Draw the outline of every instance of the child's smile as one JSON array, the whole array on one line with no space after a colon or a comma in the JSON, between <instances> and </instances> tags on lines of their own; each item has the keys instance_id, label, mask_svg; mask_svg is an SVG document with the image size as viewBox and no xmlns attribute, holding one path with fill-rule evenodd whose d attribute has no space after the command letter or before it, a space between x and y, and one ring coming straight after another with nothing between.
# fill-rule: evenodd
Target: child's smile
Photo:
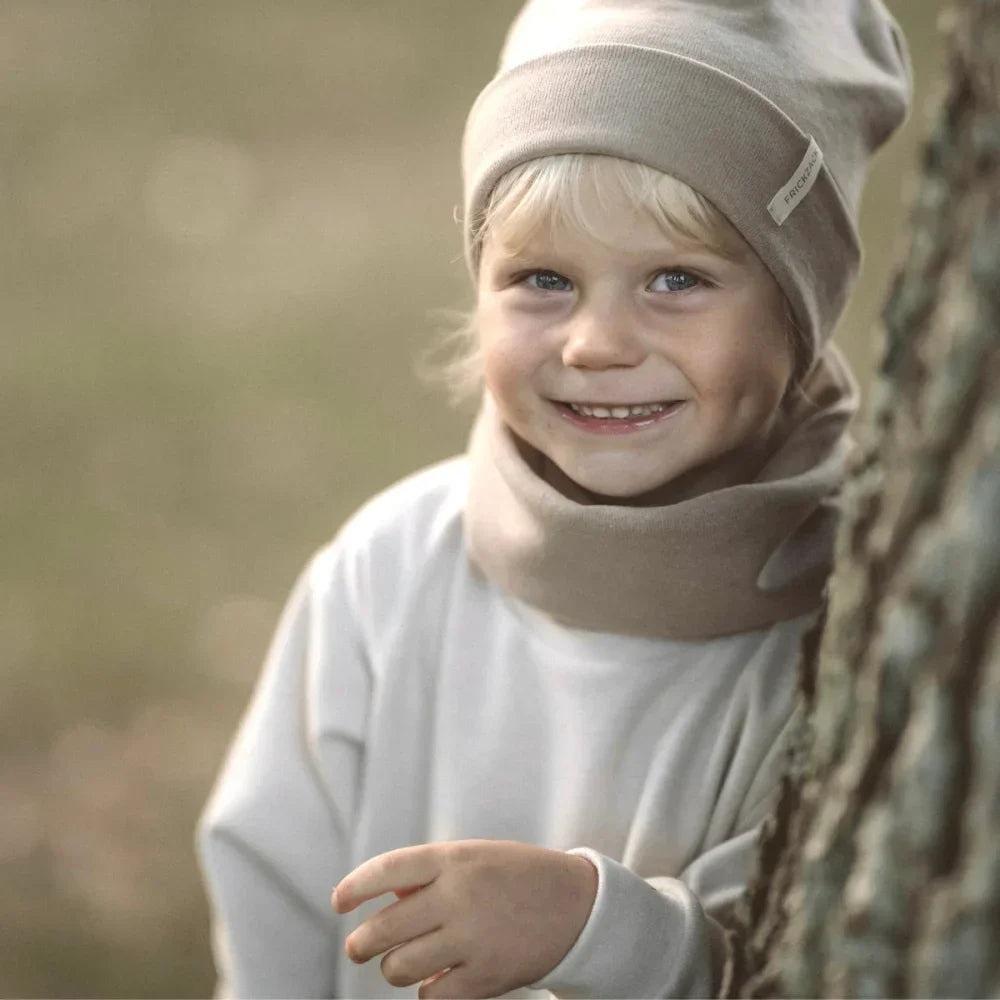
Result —
<instances>
[{"instance_id":1,"label":"child's smile","mask_svg":"<svg viewBox=\"0 0 1000 1000\"><path fill-rule=\"evenodd\" d=\"M647 403L586 403L562 401L553 401L561 415L575 425L591 433L604 434L627 434L650 427L662 420L668 419L676 414L684 406L684 399Z\"/></svg>"},{"instance_id":2,"label":"child's smile","mask_svg":"<svg viewBox=\"0 0 1000 1000\"><path fill-rule=\"evenodd\" d=\"M733 258L671 240L651 217L605 194L597 212L600 237L546 225L514 251L502 244L503 233L486 235L479 278L477 311L486 384L505 422L519 437L547 457L571 481L597 497L669 502L742 481L753 473L784 396L793 367L782 293L768 270L734 231L741 252Z\"/></svg>"}]
</instances>

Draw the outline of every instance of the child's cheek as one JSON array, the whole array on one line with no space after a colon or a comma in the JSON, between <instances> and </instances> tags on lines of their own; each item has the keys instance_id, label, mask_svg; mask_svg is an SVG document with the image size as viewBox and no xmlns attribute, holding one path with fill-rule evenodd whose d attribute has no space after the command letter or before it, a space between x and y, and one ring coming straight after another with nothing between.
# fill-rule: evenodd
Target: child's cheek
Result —
<instances>
[{"instance_id":1,"label":"child's cheek","mask_svg":"<svg viewBox=\"0 0 1000 1000\"><path fill-rule=\"evenodd\" d=\"M783 360L768 354L751 337L730 342L727 349L703 355L693 363L690 379L695 385L703 413L718 435L734 443L742 438L751 436L768 424L781 401L786 383L786 366Z\"/></svg>"},{"instance_id":2,"label":"child's cheek","mask_svg":"<svg viewBox=\"0 0 1000 1000\"><path fill-rule=\"evenodd\" d=\"M501 309L494 309L484 315L480 326L483 361L505 378L513 377L533 370L538 365L540 348L540 332L534 328L532 323Z\"/></svg>"},{"instance_id":3,"label":"child's cheek","mask_svg":"<svg viewBox=\"0 0 1000 1000\"><path fill-rule=\"evenodd\" d=\"M743 338L731 337L712 344L703 344L698 352L691 355L687 363L688 377L695 387L700 398L707 402L720 403L736 395L740 395L754 379L754 370L760 363L753 346Z\"/></svg>"},{"instance_id":4,"label":"child's cheek","mask_svg":"<svg viewBox=\"0 0 1000 1000\"><path fill-rule=\"evenodd\" d=\"M535 364L531 351L526 349L523 340L511 331L494 329L484 333L482 344L482 358L484 379L506 422L517 426L521 418L531 411L531 397Z\"/></svg>"}]
</instances>

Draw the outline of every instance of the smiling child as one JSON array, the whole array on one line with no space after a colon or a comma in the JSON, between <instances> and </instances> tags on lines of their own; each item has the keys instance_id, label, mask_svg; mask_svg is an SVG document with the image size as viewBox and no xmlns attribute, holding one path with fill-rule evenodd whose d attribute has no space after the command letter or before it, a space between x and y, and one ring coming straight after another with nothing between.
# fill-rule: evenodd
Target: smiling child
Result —
<instances>
[{"instance_id":1,"label":"smiling child","mask_svg":"<svg viewBox=\"0 0 1000 1000\"><path fill-rule=\"evenodd\" d=\"M464 138L465 246L477 296L465 365L482 376L482 406L465 455L421 471L369 501L307 565L285 609L256 691L199 828L199 849L212 901L221 995L481 997L549 991L563 997L709 996L719 990L729 947L725 923L754 868L757 838L780 779L793 710L799 643L822 602L856 389L844 362L827 341L858 268L856 213L868 157L904 117L910 72L898 28L877 0L533 0L512 25L497 74L472 107Z\"/></svg>"}]
</instances>

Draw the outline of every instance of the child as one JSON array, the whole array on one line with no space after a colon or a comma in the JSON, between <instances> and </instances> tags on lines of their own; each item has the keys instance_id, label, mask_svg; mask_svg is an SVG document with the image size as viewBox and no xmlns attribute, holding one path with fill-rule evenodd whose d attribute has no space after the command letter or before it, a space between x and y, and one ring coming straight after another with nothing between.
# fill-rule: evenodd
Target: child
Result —
<instances>
[{"instance_id":1,"label":"child","mask_svg":"<svg viewBox=\"0 0 1000 1000\"><path fill-rule=\"evenodd\" d=\"M868 156L904 117L910 72L898 29L877 0L534 0L512 25L497 75L476 100L463 146L466 254L476 283L475 348L487 391L466 455L418 473L369 502L307 566L284 612L261 679L199 830L200 853L213 904L221 991L241 996L379 996L478 997L546 989L563 996L706 996L718 990L728 949L723 920L754 868L756 836L781 775L801 635L814 618L830 560L833 499L841 478L856 390L844 364L826 344L860 259L854 220Z\"/></svg>"}]
</instances>

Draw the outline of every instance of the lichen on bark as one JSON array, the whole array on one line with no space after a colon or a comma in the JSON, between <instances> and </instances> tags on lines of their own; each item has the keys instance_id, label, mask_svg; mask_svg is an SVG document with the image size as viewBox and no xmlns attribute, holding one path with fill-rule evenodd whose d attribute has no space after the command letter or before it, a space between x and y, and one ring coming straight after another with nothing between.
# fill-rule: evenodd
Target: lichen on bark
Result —
<instances>
[{"instance_id":1,"label":"lichen on bark","mask_svg":"<svg viewBox=\"0 0 1000 1000\"><path fill-rule=\"evenodd\" d=\"M763 836L760 873L745 902L743 943L726 984L730 993L751 996L1000 996L1000 635L1000 0L964 0L952 9L948 93L926 147L908 251L884 310L885 342L871 410L844 497L844 512L825 622L804 644L802 693L806 719L777 808Z\"/></svg>"}]
</instances>

